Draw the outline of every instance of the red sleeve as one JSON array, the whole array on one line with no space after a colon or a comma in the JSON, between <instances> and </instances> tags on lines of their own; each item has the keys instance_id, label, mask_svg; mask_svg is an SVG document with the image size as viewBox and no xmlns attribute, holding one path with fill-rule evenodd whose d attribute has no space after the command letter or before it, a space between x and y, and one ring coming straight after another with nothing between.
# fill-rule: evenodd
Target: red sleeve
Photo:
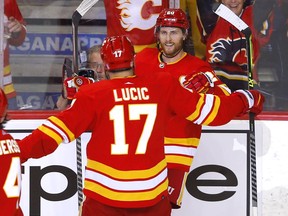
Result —
<instances>
[{"instance_id":1,"label":"red sleeve","mask_svg":"<svg viewBox=\"0 0 288 216\"><path fill-rule=\"evenodd\" d=\"M17 20L22 24L22 28L20 33L21 34L17 35L17 38L13 38L13 37L9 39L9 44L15 46L19 46L24 42L26 35L26 28L25 26L26 24L21 13L17 4L16 0L5 0L4 5L4 12L8 19L10 18L8 17L13 17Z\"/></svg>"},{"instance_id":2,"label":"red sleeve","mask_svg":"<svg viewBox=\"0 0 288 216\"><path fill-rule=\"evenodd\" d=\"M5 0L4 3L4 12L5 14L8 18L12 16L18 20L19 22L24 23L24 20L22 15L17 4L16 0Z\"/></svg>"},{"instance_id":3,"label":"red sleeve","mask_svg":"<svg viewBox=\"0 0 288 216\"><path fill-rule=\"evenodd\" d=\"M174 87L172 92L170 92L169 101L171 107L174 112L192 122L199 125L217 126L226 124L234 118L242 113L246 113L248 108L246 106L247 102L243 101L243 97L241 97L241 93L233 93L229 96L219 96L208 94L202 94L192 93L188 90L179 86L178 82L172 83Z\"/></svg>"},{"instance_id":4,"label":"red sleeve","mask_svg":"<svg viewBox=\"0 0 288 216\"><path fill-rule=\"evenodd\" d=\"M45 156L55 151L58 146L58 144L53 139L42 132L38 129L36 129L33 133L29 135L20 141L18 141L18 144L20 148L21 152L21 161L22 163L26 161L30 158L39 158L43 156Z\"/></svg>"}]
</instances>

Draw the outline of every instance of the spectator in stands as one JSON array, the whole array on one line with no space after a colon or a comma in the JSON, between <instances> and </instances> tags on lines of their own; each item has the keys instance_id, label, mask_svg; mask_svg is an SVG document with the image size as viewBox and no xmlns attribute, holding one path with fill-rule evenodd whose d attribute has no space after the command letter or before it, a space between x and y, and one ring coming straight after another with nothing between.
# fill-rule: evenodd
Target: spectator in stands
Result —
<instances>
[{"instance_id":1,"label":"spectator in stands","mask_svg":"<svg viewBox=\"0 0 288 216\"><path fill-rule=\"evenodd\" d=\"M95 73L93 77L89 77L94 79L95 80L105 80L106 78L102 59L101 58L100 51L101 45L95 45L88 49L87 54L87 58L88 60L83 70L87 69L91 69L95 71ZM64 82L63 84L63 91L58 100L56 103L56 105L59 110L63 110L64 109L69 105L71 101L71 97L76 93L76 87L74 87L68 88L70 91L72 95L69 95L67 99L67 89ZM68 78L65 80L67 81L70 79ZM83 74L83 76L87 76L85 75Z\"/></svg>"},{"instance_id":2,"label":"spectator in stands","mask_svg":"<svg viewBox=\"0 0 288 216\"><path fill-rule=\"evenodd\" d=\"M9 105L8 109L18 109L16 98L16 92L13 85L12 80L12 74L10 65L9 60L9 45L16 46L20 46L24 42L26 35L26 29L24 20L22 15L17 4L17 0L4 0L4 29L7 29L3 32L6 32L4 36L4 52L3 77L1 81L3 85L4 91L9 101Z\"/></svg>"},{"instance_id":3,"label":"spectator in stands","mask_svg":"<svg viewBox=\"0 0 288 216\"><path fill-rule=\"evenodd\" d=\"M206 44L206 60L211 64L219 78L233 91L239 89L244 89L248 88L247 65L248 60L247 57L246 40L245 35L227 21L217 16L212 10L212 4L217 1L213 0L197 0L197 2L200 18L202 25L198 25L203 28L201 31L203 35L203 40ZM271 22L267 22L266 31L260 31L255 28L253 20L253 8L251 0L221 0L220 2L224 4L243 20L251 28L252 34L253 53L252 56L253 66L257 62L259 55L259 48L268 42L272 31L272 27ZM258 20L258 23L262 23L268 18L263 16L263 20ZM253 76L257 81L257 74L253 70Z\"/></svg>"}]
</instances>

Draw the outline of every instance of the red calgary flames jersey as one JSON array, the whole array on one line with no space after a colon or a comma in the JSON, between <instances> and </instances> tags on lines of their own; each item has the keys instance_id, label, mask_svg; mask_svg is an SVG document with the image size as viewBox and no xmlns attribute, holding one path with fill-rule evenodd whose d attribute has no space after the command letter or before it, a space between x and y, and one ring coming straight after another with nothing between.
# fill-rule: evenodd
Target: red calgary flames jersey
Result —
<instances>
[{"instance_id":1,"label":"red calgary flames jersey","mask_svg":"<svg viewBox=\"0 0 288 216\"><path fill-rule=\"evenodd\" d=\"M221 18L219 18L215 26L211 32L206 37L206 59L212 66L217 74L232 90L243 89L247 89L248 78L247 74L248 68L247 62L249 61L247 55L248 55L247 48L247 40L244 34L235 27L225 20ZM266 29L267 35L262 35L264 34L258 32L254 27L253 18L252 20L253 7L248 5L243 11L241 15L241 19L249 26L252 32L251 43L252 51L251 58L253 67L257 62L259 55L260 47L264 45L269 39L271 33L271 29ZM257 74L255 70L253 72L254 80L258 80ZM268 28L271 28L270 24Z\"/></svg>"},{"instance_id":2,"label":"red calgary flames jersey","mask_svg":"<svg viewBox=\"0 0 288 216\"><path fill-rule=\"evenodd\" d=\"M165 134L165 149L167 160L169 167L179 167L187 171L189 171L192 161L196 153L196 150L199 144L200 140L202 126L198 125L178 116L174 115L168 122ZM136 55L135 66L136 64L136 74L154 76L156 72L165 72L170 73L177 81L180 76L202 72L207 72L213 74L216 87L214 89L216 94L228 94L229 90L225 90L225 86L215 75L210 65L206 62L196 57L186 53L182 58L176 62L170 63L165 63L161 61L161 54L157 48L147 48ZM186 152L181 150L186 149Z\"/></svg>"},{"instance_id":3,"label":"red calgary flames jersey","mask_svg":"<svg viewBox=\"0 0 288 216\"><path fill-rule=\"evenodd\" d=\"M167 167L163 142L165 125L171 114L176 113L183 118L187 118L195 124L214 125L225 124L235 116L243 112L244 104L241 98L236 94L232 96L220 98L207 94L194 94L183 88L167 73L158 73L153 76L134 77L106 80L81 87L70 107L56 116L50 118L30 135L19 142L22 158L40 157L54 151L61 142L69 143L89 128L92 132L91 138L87 145L87 160L84 190L85 195L110 206L127 207L143 207L153 205L161 200L163 196L167 196L168 181L167 176ZM234 104L233 108L228 104Z\"/></svg>"},{"instance_id":4,"label":"red calgary flames jersey","mask_svg":"<svg viewBox=\"0 0 288 216\"><path fill-rule=\"evenodd\" d=\"M110 36L121 35L125 35L129 37L133 44L136 52L139 52L143 47L148 46L155 46L156 42L156 39L154 35L154 27L159 14L164 8L168 8L169 4L169 0L155 1L144 1L134 0L126 1L108 0L104 0L105 10L106 10L107 28L107 35Z\"/></svg>"},{"instance_id":5,"label":"red calgary flames jersey","mask_svg":"<svg viewBox=\"0 0 288 216\"><path fill-rule=\"evenodd\" d=\"M0 207L1 215L10 216L15 216L19 209L19 202L21 181L21 177L20 154L20 149L16 141L8 134L4 130L0 130L0 160L1 164L0 187Z\"/></svg>"}]
</instances>

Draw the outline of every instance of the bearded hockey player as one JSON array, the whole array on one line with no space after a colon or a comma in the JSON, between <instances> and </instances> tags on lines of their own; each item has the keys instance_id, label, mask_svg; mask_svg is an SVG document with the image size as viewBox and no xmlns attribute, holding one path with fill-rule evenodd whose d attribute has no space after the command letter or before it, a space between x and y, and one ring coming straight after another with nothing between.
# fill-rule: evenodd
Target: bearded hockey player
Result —
<instances>
[{"instance_id":1,"label":"bearded hockey player","mask_svg":"<svg viewBox=\"0 0 288 216\"><path fill-rule=\"evenodd\" d=\"M137 75L148 75L153 77L155 73L162 72L171 74L176 80L186 76L191 76L190 84L196 92L207 93L211 93L219 95L230 95L230 89L218 79L209 63L206 62L186 52L186 46L188 34L189 22L185 13L182 9L164 9L160 14L157 20L155 28L155 36L157 40L158 48L146 48L142 51L137 53L135 62ZM198 148L200 141L202 126L194 123L178 116L174 115L169 119L165 133L165 149L167 161L169 165L168 173L169 185L169 197L173 208L180 208L182 203L182 199L185 187L186 177L189 171ZM186 154L173 154L170 149L177 149Z\"/></svg>"}]
</instances>

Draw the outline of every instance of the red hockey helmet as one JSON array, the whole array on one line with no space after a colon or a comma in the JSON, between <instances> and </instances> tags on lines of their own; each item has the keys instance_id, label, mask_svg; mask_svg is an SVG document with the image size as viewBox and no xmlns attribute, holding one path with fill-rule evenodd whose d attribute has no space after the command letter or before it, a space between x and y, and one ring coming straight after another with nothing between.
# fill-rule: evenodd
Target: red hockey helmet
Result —
<instances>
[{"instance_id":1,"label":"red hockey helmet","mask_svg":"<svg viewBox=\"0 0 288 216\"><path fill-rule=\"evenodd\" d=\"M159 15L156 22L155 30L158 31L160 27L178 27L186 30L187 31L189 27L189 23L187 17L185 13L182 9L175 9L171 8L173 9L163 9Z\"/></svg>"},{"instance_id":2,"label":"red hockey helmet","mask_svg":"<svg viewBox=\"0 0 288 216\"><path fill-rule=\"evenodd\" d=\"M132 68L133 66L134 57L135 53L134 48L131 42L128 37L124 36L113 36L111 37L107 37L104 41L101 48L101 57L107 70L112 72L121 71Z\"/></svg>"},{"instance_id":3,"label":"red hockey helmet","mask_svg":"<svg viewBox=\"0 0 288 216\"><path fill-rule=\"evenodd\" d=\"M7 98L3 90L0 88L0 118L4 117L8 106Z\"/></svg>"}]
</instances>

